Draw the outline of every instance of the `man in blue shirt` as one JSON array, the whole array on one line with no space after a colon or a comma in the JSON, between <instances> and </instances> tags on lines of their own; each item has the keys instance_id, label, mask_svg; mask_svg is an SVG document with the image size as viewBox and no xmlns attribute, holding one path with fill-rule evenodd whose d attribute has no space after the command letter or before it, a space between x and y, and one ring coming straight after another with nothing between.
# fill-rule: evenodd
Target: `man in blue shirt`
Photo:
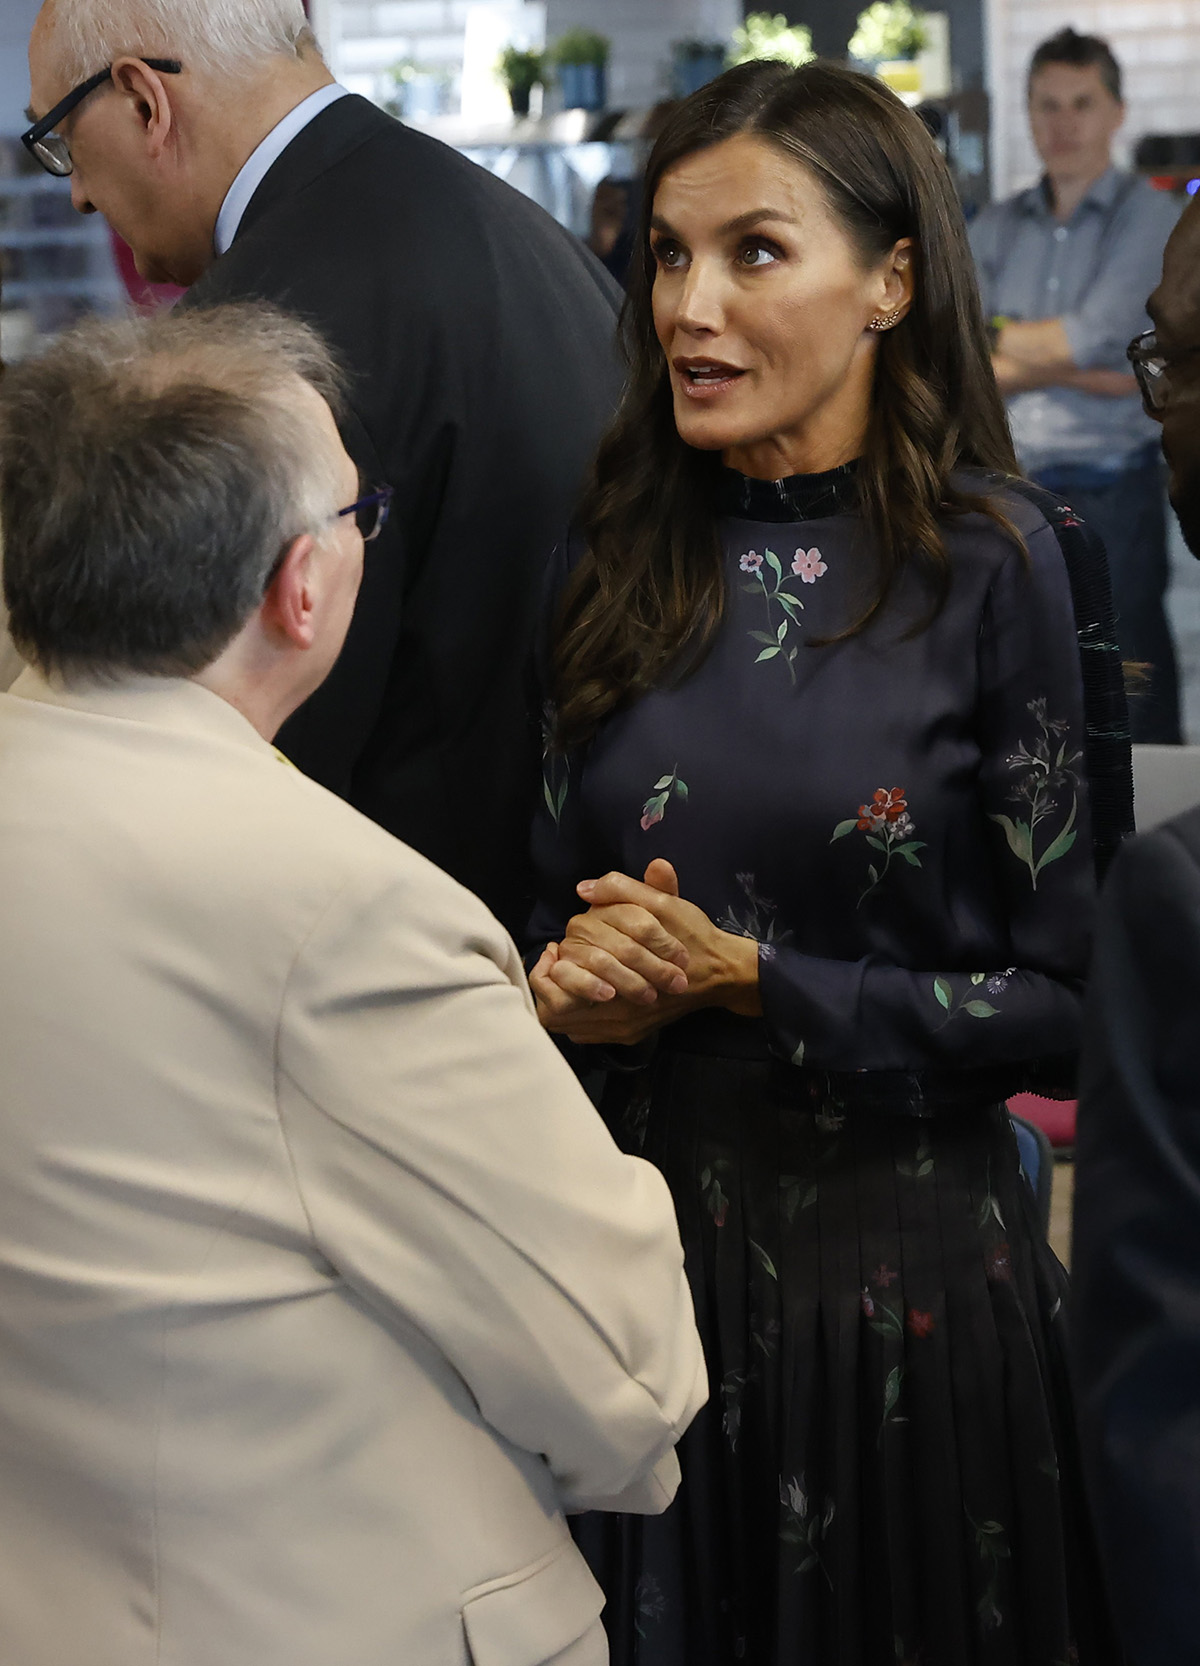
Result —
<instances>
[{"instance_id":1,"label":"man in blue shirt","mask_svg":"<svg viewBox=\"0 0 1200 1666\"><path fill-rule=\"evenodd\" d=\"M1134 739L1145 742L1178 743L1181 739L1176 662L1164 605L1168 574L1163 472L1154 425L1145 414L1124 355L1129 338L1148 328L1144 299L1159 281L1163 249L1178 215L1175 202L1112 164L1111 143L1124 117L1119 66L1105 41L1066 29L1039 46L1031 61L1028 88L1031 134L1046 171L1037 185L983 211L970 228L986 316L993 322L995 370L1007 407L1023 471L1065 500L1101 534L1108 552L1123 657L1147 667L1140 696L1131 702Z\"/></svg>"}]
</instances>

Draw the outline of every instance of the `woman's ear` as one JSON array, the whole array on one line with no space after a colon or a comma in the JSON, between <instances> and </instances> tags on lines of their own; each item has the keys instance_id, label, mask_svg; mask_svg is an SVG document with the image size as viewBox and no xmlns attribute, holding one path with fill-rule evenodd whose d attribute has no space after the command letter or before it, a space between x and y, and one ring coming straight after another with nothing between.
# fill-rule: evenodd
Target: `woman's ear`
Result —
<instances>
[{"instance_id":1,"label":"woman's ear","mask_svg":"<svg viewBox=\"0 0 1200 1666\"><path fill-rule=\"evenodd\" d=\"M915 288L915 244L912 238L903 238L895 244L884 264L885 307L887 312L904 316L912 305Z\"/></svg>"}]
</instances>

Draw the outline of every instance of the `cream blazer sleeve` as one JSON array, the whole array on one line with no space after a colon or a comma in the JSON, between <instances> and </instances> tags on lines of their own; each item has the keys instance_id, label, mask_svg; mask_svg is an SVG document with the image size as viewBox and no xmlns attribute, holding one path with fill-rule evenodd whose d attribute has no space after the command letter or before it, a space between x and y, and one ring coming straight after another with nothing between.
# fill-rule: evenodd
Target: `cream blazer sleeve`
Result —
<instances>
[{"instance_id":1,"label":"cream blazer sleeve","mask_svg":"<svg viewBox=\"0 0 1200 1666\"><path fill-rule=\"evenodd\" d=\"M545 1456L565 1509L607 1508L656 1514L670 1502L679 1480L673 1446L708 1393L671 1197L657 1169L620 1151L537 1020L514 946L478 901L418 858L413 873L383 884L359 877L341 892L305 942L287 985L278 1034L278 1111L317 1248L380 1318L414 1325L435 1343L464 1380L488 1423L515 1446Z\"/></svg>"}]
</instances>

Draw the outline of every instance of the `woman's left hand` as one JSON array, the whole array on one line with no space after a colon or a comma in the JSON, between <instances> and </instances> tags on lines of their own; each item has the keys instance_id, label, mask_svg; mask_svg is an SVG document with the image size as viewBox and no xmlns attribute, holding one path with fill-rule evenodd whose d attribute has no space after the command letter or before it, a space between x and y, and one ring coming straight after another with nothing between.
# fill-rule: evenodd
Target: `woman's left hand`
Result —
<instances>
[{"instance_id":1,"label":"woman's left hand","mask_svg":"<svg viewBox=\"0 0 1200 1666\"><path fill-rule=\"evenodd\" d=\"M721 1006L747 1016L761 1014L756 941L720 930L698 907L680 897L675 870L660 858L649 865L643 882L615 872L576 887L588 911L573 918L553 956L544 955L536 970L543 1024L580 1042L630 1044L688 1012L704 1006ZM644 967L648 929L657 926L686 951L686 990L676 993L660 989L636 1001L600 993L613 985L604 981L614 962L636 968Z\"/></svg>"}]
</instances>

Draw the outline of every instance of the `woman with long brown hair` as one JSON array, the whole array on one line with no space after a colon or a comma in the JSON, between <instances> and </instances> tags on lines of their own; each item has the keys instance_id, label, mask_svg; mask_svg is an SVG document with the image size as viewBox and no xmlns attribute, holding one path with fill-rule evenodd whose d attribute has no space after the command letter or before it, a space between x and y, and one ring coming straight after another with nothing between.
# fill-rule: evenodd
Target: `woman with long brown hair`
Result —
<instances>
[{"instance_id":1,"label":"woman with long brown hair","mask_svg":"<svg viewBox=\"0 0 1200 1666\"><path fill-rule=\"evenodd\" d=\"M1069 1092L1098 870L1131 823L1129 756L1102 554L1066 507L1016 479L960 214L945 167L922 124L877 82L833 67L754 64L731 71L680 107L648 162L643 240L625 323L632 375L569 549L548 661L551 717L533 984L544 1024L611 1068L602 1110L620 1143L659 1164L674 1189L710 1371L711 1402L683 1441L680 1500L663 1518L582 1528L605 1586L616 1666L892 1666L1088 1666L1115 1660L1078 1472L1061 1333L1064 1275L1037 1229L1003 1102L1019 1088Z\"/></svg>"}]
</instances>

